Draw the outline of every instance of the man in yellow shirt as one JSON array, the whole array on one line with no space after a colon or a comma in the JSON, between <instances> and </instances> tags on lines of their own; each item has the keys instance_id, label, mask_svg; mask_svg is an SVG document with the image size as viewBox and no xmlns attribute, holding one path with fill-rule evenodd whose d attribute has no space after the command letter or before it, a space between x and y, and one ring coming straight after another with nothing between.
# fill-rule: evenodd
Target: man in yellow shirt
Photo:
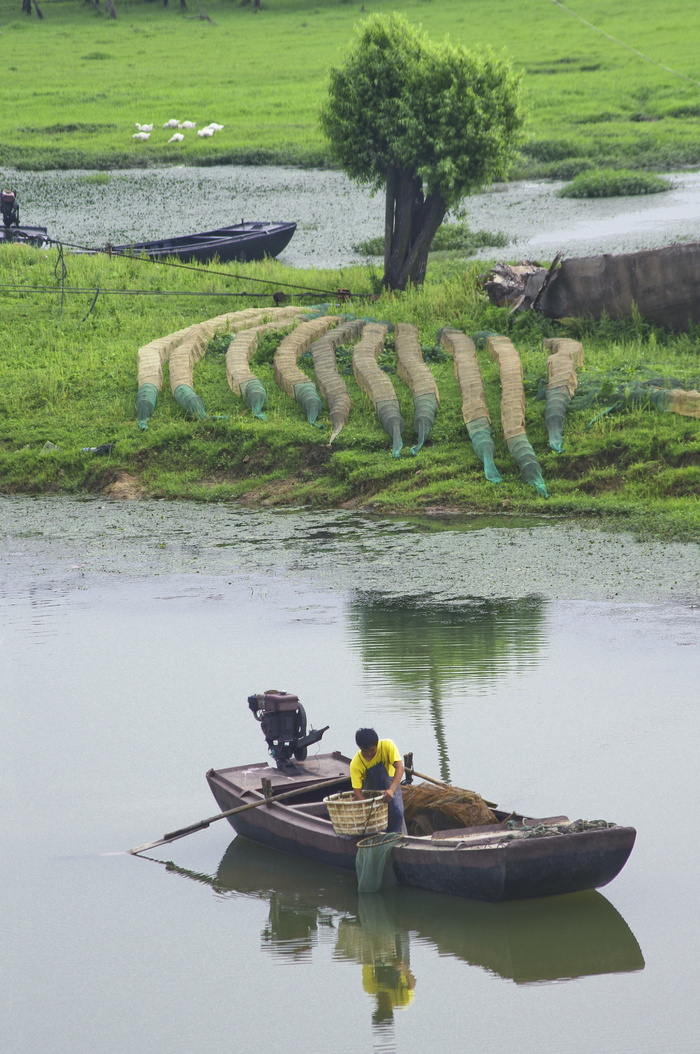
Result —
<instances>
[{"instance_id":1,"label":"man in yellow shirt","mask_svg":"<svg viewBox=\"0 0 700 1054\"><path fill-rule=\"evenodd\" d=\"M380 740L375 730L370 728L361 728L356 733L355 740L359 750L350 762L350 774L354 797L360 801L363 797L363 790L383 790L382 798L388 803L388 831L405 833L403 802L400 784L404 773L404 765L396 745L390 740Z\"/></svg>"}]
</instances>

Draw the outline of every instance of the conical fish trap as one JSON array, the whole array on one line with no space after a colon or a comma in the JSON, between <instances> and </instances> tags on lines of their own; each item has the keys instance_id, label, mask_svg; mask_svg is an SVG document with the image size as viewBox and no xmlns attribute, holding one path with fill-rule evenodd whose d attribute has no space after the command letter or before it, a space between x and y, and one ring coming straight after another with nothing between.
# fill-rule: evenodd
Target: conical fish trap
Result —
<instances>
[{"instance_id":1,"label":"conical fish trap","mask_svg":"<svg viewBox=\"0 0 700 1054\"><path fill-rule=\"evenodd\" d=\"M462 827L473 827L495 824L499 821L478 793L453 787L436 787L425 784L403 786L404 816L410 834L418 835L429 835L436 831Z\"/></svg>"}]
</instances>

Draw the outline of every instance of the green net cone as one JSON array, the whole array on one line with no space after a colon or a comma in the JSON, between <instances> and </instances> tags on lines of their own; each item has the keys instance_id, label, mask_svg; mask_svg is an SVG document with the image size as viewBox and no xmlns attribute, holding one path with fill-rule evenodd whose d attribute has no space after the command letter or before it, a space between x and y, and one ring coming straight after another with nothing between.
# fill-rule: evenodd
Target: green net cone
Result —
<instances>
[{"instance_id":1,"label":"green net cone","mask_svg":"<svg viewBox=\"0 0 700 1054\"><path fill-rule=\"evenodd\" d=\"M147 382L139 386L136 397L136 411L138 424L141 429L146 429L148 426L148 421L155 409L158 395L158 390L155 384Z\"/></svg>"},{"instance_id":2,"label":"green net cone","mask_svg":"<svg viewBox=\"0 0 700 1054\"><path fill-rule=\"evenodd\" d=\"M254 416L262 420L266 420L266 416L261 412L267 400L267 393L262 383L256 377L241 384L241 393L248 407Z\"/></svg>"},{"instance_id":3,"label":"green net cone","mask_svg":"<svg viewBox=\"0 0 700 1054\"><path fill-rule=\"evenodd\" d=\"M567 386L548 388L546 392L546 401L544 418L550 447L557 452L561 452L563 447L563 433L568 405L571 400L571 396Z\"/></svg>"},{"instance_id":4,"label":"green net cone","mask_svg":"<svg viewBox=\"0 0 700 1054\"><path fill-rule=\"evenodd\" d=\"M541 468L534 451L526 435L521 434L507 440L508 449L515 459L523 479L534 487L538 494L543 497L549 496L542 474Z\"/></svg>"},{"instance_id":5,"label":"green net cone","mask_svg":"<svg viewBox=\"0 0 700 1054\"><path fill-rule=\"evenodd\" d=\"M484 474L486 479L493 483L500 483L502 478L495 464L495 447L488 418L482 417L468 423L467 429L474 451L484 466Z\"/></svg>"},{"instance_id":6,"label":"green net cone","mask_svg":"<svg viewBox=\"0 0 700 1054\"><path fill-rule=\"evenodd\" d=\"M404 422L399 409L398 399L386 399L376 402L376 412L381 424L392 439L392 457L398 458L403 447L402 434L404 427Z\"/></svg>"},{"instance_id":7,"label":"green net cone","mask_svg":"<svg viewBox=\"0 0 700 1054\"><path fill-rule=\"evenodd\" d=\"M197 419L204 419L207 415L203 402L200 396L188 385L184 384L179 384L173 393L176 400L183 409Z\"/></svg>"},{"instance_id":8,"label":"green net cone","mask_svg":"<svg viewBox=\"0 0 700 1054\"><path fill-rule=\"evenodd\" d=\"M438 408L438 400L434 393L428 393L415 397L413 427L419 441L410 449L411 455L416 455L421 449L434 424Z\"/></svg>"},{"instance_id":9,"label":"green net cone","mask_svg":"<svg viewBox=\"0 0 700 1054\"><path fill-rule=\"evenodd\" d=\"M322 408L322 403L315 384L311 381L297 383L294 387L294 396L306 415L307 419L310 424L315 424L318 416Z\"/></svg>"}]
</instances>

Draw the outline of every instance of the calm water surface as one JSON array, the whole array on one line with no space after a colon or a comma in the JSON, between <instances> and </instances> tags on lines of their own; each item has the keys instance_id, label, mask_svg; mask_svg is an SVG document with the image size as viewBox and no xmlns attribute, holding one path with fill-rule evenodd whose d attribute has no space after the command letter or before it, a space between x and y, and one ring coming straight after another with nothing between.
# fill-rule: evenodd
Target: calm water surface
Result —
<instances>
[{"instance_id":1,"label":"calm water surface","mask_svg":"<svg viewBox=\"0 0 700 1054\"><path fill-rule=\"evenodd\" d=\"M695 695L700 644L700 555L696 546L641 545L629 538L546 521L425 523L376 520L347 513L270 512L167 504L6 498L0 502L0 644L3 858L0 1034L12 1054L197 1054L216 1050L313 1052L420 1051L538 1054L696 1052L698 1033L698 845L692 829L700 804L697 782L698 714ZM415 754L416 767L527 813L610 819L638 827L638 843L622 875L601 892L503 905L481 905L404 888L359 898L354 876L287 858L237 839L223 822L138 860L121 851L217 811L203 777L209 767L265 760L264 741L247 708L246 695L275 685L299 693L314 725L330 724L321 749L352 751L355 727L369 723Z\"/></svg>"}]
</instances>

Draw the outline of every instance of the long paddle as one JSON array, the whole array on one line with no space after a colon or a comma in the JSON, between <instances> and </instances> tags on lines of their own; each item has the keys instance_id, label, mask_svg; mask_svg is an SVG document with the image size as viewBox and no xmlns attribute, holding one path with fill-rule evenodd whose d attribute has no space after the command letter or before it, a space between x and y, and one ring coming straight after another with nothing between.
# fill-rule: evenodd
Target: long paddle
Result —
<instances>
[{"instance_id":1,"label":"long paddle","mask_svg":"<svg viewBox=\"0 0 700 1054\"><path fill-rule=\"evenodd\" d=\"M196 823L165 834L162 838L126 851L130 854L136 855L164 844L178 839L206 828L212 823L221 819L267 804L272 804L312 790L316 790L340 784L348 781L350 776L346 775L335 779L309 785L256 801L222 812Z\"/></svg>"},{"instance_id":2,"label":"long paddle","mask_svg":"<svg viewBox=\"0 0 700 1054\"><path fill-rule=\"evenodd\" d=\"M410 774L429 783L449 789L454 789L452 786L442 781L438 780L419 772L412 768L406 768L405 771ZM482 799L489 808L497 808L497 803L494 803L485 799Z\"/></svg>"}]
</instances>

